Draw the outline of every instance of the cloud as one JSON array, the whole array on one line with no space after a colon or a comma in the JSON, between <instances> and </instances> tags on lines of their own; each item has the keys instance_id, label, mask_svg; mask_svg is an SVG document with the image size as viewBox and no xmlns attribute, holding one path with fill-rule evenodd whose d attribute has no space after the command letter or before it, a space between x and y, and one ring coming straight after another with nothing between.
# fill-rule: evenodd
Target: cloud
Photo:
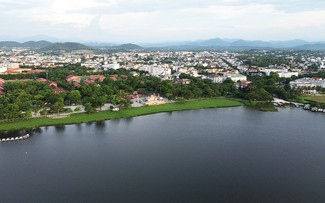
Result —
<instances>
[{"instance_id":1,"label":"cloud","mask_svg":"<svg viewBox=\"0 0 325 203\"><path fill-rule=\"evenodd\" d=\"M324 40L325 30L320 28L325 27L325 1L317 0L310 1L294 0L188 0L60 0L23 0L19 1L5 0L0 0L0 19L11 19L0 22L5 27L2 34L21 35L22 31L26 33L44 34L70 38L76 37L91 40L118 41L153 41L176 40L190 40L214 37L233 38L260 39L290 38L317 39ZM317 33L311 34L314 29Z\"/></svg>"},{"instance_id":2,"label":"cloud","mask_svg":"<svg viewBox=\"0 0 325 203\"><path fill-rule=\"evenodd\" d=\"M136 39L141 41L159 36L165 40L180 39L188 40L214 36L225 37L236 37L250 39L260 39L273 38L273 36L282 37L279 35L274 35L274 33L284 33L288 31L293 35L292 31L296 29L309 29L313 27L325 26L325 11L315 11L288 13L278 10L273 5L251 4L243 6L213 6L201 8L194 8L178 9L165 11L143 12L137 12L118 14L111 14L103 15L100 21L100 27L113 37L123 36L124 37L132 36Z\"/></svg>"}]
</instances>

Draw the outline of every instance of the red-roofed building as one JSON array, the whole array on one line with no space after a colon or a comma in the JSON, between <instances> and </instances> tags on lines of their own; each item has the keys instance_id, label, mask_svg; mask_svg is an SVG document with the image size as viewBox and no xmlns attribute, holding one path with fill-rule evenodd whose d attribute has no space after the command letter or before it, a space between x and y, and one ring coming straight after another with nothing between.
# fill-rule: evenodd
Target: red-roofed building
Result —
<instances>
[{"instance_id":1,"label":"red-roofed building","mask_svg":"<svg viewBox=\"0 0 325 203\"><path fill-rule=\"evenodd\" d=\"M45 72L45 70L39 69L34 69L36 70L31 70L26 73L29 74L38 73Z\"/></svg>"},{"instance_id":2,"label":"red-roofed building","mask_svg":"<svg viewBox=\"0 0 325 203\"><path fill-rule=\"evenodd\" d=\"M183 84L190 84L191 82L191 80L189 79L180 79L176 82Z\"/></svg>"},{"instance_id":3,"label":"red-roofed building","mask_svg":"<svg viewBox=\"0 0 325 203\"><path fill-rule=\"evenodd\" d=\"M65 89L61 88L59 88L57 83L55 82L50 81L44 78L37 78L36 81L43 82L49 84L49 85L54 93L58 94L62 92L67 92Z\"/></svg>"},{"instance_id":4,"label":"red-roofed building","mask_svg":"<svg viewBox=\"0 0 325 203\"><path fill-rule=\"evenodd\" d=\"M57 83L55 82L50 82L49 86L50 85L52 87L57 87Z\"/></svg>"},{"instance_id":5,"label":"red-roofed building","mask_svg":"<svg viewBox=\"0 0 325 203\"><path fill-rule=\"evenodd\" d=\"M0 96L6 95L5 94L5 80L1 78L0 79Z\"/></svg>"},{"instance_id":6,"label":"red-roofed building","mask_svg":"<svg viewBox=\"0 0 325 203\"><path fill-rule=\"evenodd\" d=\"M116 76L110 76L110 79L114 81L118 81L117 80Z\"/></svg>"},{"instance_id":7,"label":"red-roofed building","mask_svg":"<svg viewBox=\"0 0 325 203\"><path fill-rule=\"evenodd\" d=\"M5 83L5 80L1 78L0 79L0 85Z\"/></svg>"},{"instance_id":8,"label":"red-roofed building","mask_svg":"<svg viewBox=\"0 0 325 203\"><path fill-rule=\"evenodd\" d=\"M47 84L48 80L44 78L37 78L36 81L41 82L46 82Z\"/></svg>"},{"instance_id":9,"label":"red-roofed building","mask_svg":"<svg viewBox=\"0 0 325 203\"><path fill-rule=\"evenodd\" d=\"M54 86L51 86L53 92L57 94L61 93L62 92L67 92L65 89Z\"/></svg>"},{"instance_id":10,"label":"red-roofed building","mask_svg":"<svg viewBox=\"0 0 325 203\"><path fill-rule=\"evenodd\" d=\"M7 74L19 74L23 72L24 71L26 71L26 69L18 68L11 68L13 69L9 69L4 73ZM32 69L27 69L30 70Z\"/></svg>"},{"instance_id":11,"label":"red-roofed building","mask_svg":"<svg viewBox=\"0 0 325 203\"><path fill-rule=\"evenodd\" d=\"M89 76L89 79L95 81L100 80L98 81L103 81L107 78L105 76L101 75L93 75Z\"/></svg>"},{"instance_id":12,"label":"red-roofed building","mask_svg":"<svg viewBox=\"0 0 325 203\"><path fill-rule=\"evenodd\" d=\"M85 84L91 84L95 83L93 80L87 79L83 81Z\"/></svg>"},{"instance_id":13,"label":"red-roofed building","mask_svg":"<svg viewBox=\"0 0 325 203\"><path fill-rule=\"evenodd\" d=\"M73 82L78 82L79 83L81 79L80 76L79 76L70 75L66 77L66 80L68 83Z\"/></svg>"},{"instance_id":14,"label":"red-roofed building","mask_svg":"<svg viewBox=\"0 0 325 203\"><path fill-rule=\"evenodd\" d=\"M128 79L128 76L124 74L123 75L122 73L121 78L126 79Z\"/></svg>"},{"instance_id":15,"label":"red-roofed building","mask_svg":"<svg viewBox=\"0 0 325 203\"><path fill-rule=\"evenodd\" d=\"M74 82L73 85L73 86L77 87L81 87L81 86L78 82Z\"/></svg>"},{"instance_id":16,"label":"red-roofed building","mask_svg":"<svg viewBox=\"0 0 325 203\"><path fill-rule=\"evenodd\" d=\"M237 87L240 88L247 88L251 83L251 81L239 81L241 82L237 83Z\"/></svg>"}]
</instances>

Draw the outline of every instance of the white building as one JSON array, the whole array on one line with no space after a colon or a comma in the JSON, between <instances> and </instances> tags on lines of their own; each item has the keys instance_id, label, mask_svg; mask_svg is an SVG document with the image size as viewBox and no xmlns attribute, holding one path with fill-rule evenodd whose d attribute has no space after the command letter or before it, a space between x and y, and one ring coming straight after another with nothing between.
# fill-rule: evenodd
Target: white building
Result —
<instances>
[{"instance_id":1,"label":"white building","mask_svg":"<svg viewBox=\"0 0 325 203\"><path fill-rule=\"evenodd\" d=\"M152 76L156 76L163 75L164 71L164 68L156 66L151 66L149 70L149 74L154 75Z\"/></svg>"},{"instance_id":2,"label":"white building","mask_svg":"<svg viewBox=\"0 0 325 203\"><path fill-rule=\"evenodd\" d=\"M8 63L7 65L7 69L12 69L19 68L19 63Z\"/></svg>"},{"instance_id":3,"label":"white building","mask_svg":"<svg viewBox=\"0 0 325 203\"><path fill-rule=\"evenodd\" d=\"M120 64L116 62L117 63L107 64L103 65L102 68L106 70L109 69L114 69L115 70L120 69Z\"/></svg>"},{"instance_id":4,"label":"white building","mask_svg":"<svg viewBox=\"0 0 325 203\"><path fill-rule=\"evenodd\" d=\"M86 61L86 62L81 64L81 66L83 66L89 68L99 68L100 67L100 63L96 61Z\"/></svg>"},{"instance_id":5,"label":"white building","mask_svg":"<svg viewBox=\"0 0 325 203\"><path fill-rule=\"evenodd\" d=\"M240 81L247 81L247 76L240 74L225 74L224 77L227 78L228 78L235 82Z\"/></svg>"},{"instance_id":6,"label":"white building","mask_svg":"<svg viewBox=\"0 0 325 203\"><path fill-rule=\"evenodd\" d=\"M7 71L8 70L7 67L0 65L0 73L3 73Z\"/></svg>"},{"instance_id":7,"label":"white building","mask_svg":"<svg viewBox=\"0 0 325 203\"><path fill-rule=\"evenodd\" d=\"M224 77L220 76L215 76L217 77L208 78L210 79L215 83L221 83L226 79Z\"/></svg>"},{"instance_id":8,"label":"white building","mask_svg":"<svg viewBox=\"0 0 325 203\"><path fill-rule=\"evenodd\" d=\"M294 81L292 81L290 82L290 86L293 88L311 88L320 87L325 88L325 79L316 78L318 79L312 78L300 78L302 79L298 79Z\"/></svg>"},{"instance_id":9,"label":"white building","mask_svg":"<svg viewBox=\"0 0 325 203\"><path fill-rule=\"evenodd\" d=\"M299 72L289 72L288 69L284 68L280 69L272 68L268 68L270 69L262 69L261 72L264 72L266 76L270 76L270 74L271 72L278 73L279 77L287 78L291 78L293 76L298 76L299 74Z\"/></svg>"},{"instance_id":10,"label":"white building","mask_svg":"<svg viewBox=\"0 0 325 203\"><path fill-rule=\"evenodd\" d=\"M291 78L293 76L297 76L298 77L299 76L299 72L282 72L277 74L279 74L279 77L286 78Z\"/></svg>"}]
</instances>

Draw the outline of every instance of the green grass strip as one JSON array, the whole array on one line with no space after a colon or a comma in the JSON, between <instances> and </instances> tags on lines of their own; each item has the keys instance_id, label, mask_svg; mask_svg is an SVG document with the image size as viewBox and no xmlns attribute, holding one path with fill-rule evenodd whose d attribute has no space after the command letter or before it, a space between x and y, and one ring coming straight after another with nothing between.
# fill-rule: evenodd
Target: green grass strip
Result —
<instances>
[{"instance_id":1,"label":"green grass strip","mask_svg":"<svg viewBox=\"0 0 325 203\"><path fill-rule=\"evenodd\" d=\"M97 121L109 120L113 119L126 118L157 113L166 112L185 110L189 110L209 108L217 108L234 107L244 105L240 102L232 99L220 98L213 98L211 99L193 100L180 103L172 103L155 106L147 106L135 108L131 108L123 109L117 112L107 111L103 111L95 113L89 114L83 113L73 114L67 117L63 118L49 118L45 117L41 118L35 118L27 120L0 124L0 131L14 130L23 129L27 129L44 126L63 125L70 124L85 123Z\"/></svg>"},{"instance_id":2,"label":"green grass strip","mask_svg":"<svg viewBox=\"0 0 325 203\"><path fill-rule=\"evenodd\" d=\"M324 104L325 102L325 96L303 96L302 99L304 99L306 101L312 101Z\"/></svg>"}]
</instances>

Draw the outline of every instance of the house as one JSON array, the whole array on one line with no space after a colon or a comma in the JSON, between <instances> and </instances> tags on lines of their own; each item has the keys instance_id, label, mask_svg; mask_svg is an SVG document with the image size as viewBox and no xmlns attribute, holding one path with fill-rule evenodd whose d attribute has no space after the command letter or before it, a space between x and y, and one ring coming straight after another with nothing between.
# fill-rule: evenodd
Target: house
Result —
<instances>
[{"instance_id":1,"label":"house","mask_svg":"<svg viewBox=\"0 0 325 203\"><path fill-rule=\"evenodd\" d=\"M237 83L237 87L242 89L243 88L247 88L251 83L251 81L240 81Z\"/></svg>"},{"instance_id":2,"label":"house","mask_svg":"<svg viewBox=\"0 0 325 203\"><path fill-rule=\"evenodd\" d=\"M255 77L253 76L263 76L266 74L264 72L260 72L260 70L256 68L249 68L246 72L247 75Z\"/></svg>"},{"instance_id":3,"label":"house","mask_svg":"<svg viewBox=\"0 0 325 203\"><path fill-rule=\"evenodd\" d=\"M111 75L113 76L109 76L110 79L114 81L117 81L117 76L115 75Z\"/></svg>"},{"instance_id":4,"label":"house","mask_svg":"<svg viewBox=\"0 0 325 203\"><path fill-rule=\"evenodd\" d=\"M315 90L303 90L303 93L309 95L316 95L317 94L317 90L313 89Z\"/></svg>"},{"instance_id":5,"label":"house","mask_svg":"<svg viewBox=\"0 0 325 203\"><path fill-rule=\"evenodd\" d=\"M128 79L128 76L124 74L123 73L120 77L124 79Z\"/></svg>"},{"instance_id":6,"label":"house","mask_svg":"<svg viewBox=\"0 0 325 203\"><path fill-rule=\"evenodd\" d=\"M325 79L317 78L300 78L302 79L298 79L294 81L292 81L290 82L290 86L293 88L313 88L320 87L325 88Z\"/></svg>"},{"instance_id":7,"label":"house","mask_svg":"<svg viewBox=\"0 0 325 203\"><path fill-rule=\"evenodd\" d=\"M3 66L0 65L0 73L3 73L7 71L7 67Z\"/></svg>"},{"instance_id":8,"label":"house","mask_svg":"<svg viewBox=\"0 0 325 203\"><path fill-rule=\"evenodd\" d=\"M27 72L27 74L31 74L38 73L45 72L45 70L39 69L34 69L36 70L31 70Z\"/></svg>"},{"instance_id":9,"label":"house","mask_svg":"<svg viewBox=\"0 0 325 203\"><path fill-rule=\"evenodd\" d=\"M156 105L165 104L165 102L159 95L159 94L157 95L149 95L151 96L147 97L147 100L146 105L152 106L150 105Z\"/></svg>"},{"instance_id":10,"label":"house","mask_svg":"<svg viewBox=\"0 0 325 203\"><path fill-rule=\"evenodd\" d=\"M89 85L90 84L94 84L95 82L93 80L87 79L83 81L84 83Z\"/></svg>"},{"instance_id":11,"label":"house","mask_svg":"<svg viewBox=\"0 0 325 203\"><path fill-rule=\"evenodd\" d=\"M94 81L98 81L97 80L102 82L103 81L107 78L106 77L102 75L92 75L87 78Z\"/></svg>"},{"instance_id":12,"label":"house","mask_svg":"<svg viewBox=\"0 0 325 203\"><path fill-rule=\"evenodd\" d=\"M68 92L64 89L56 86L51 86L52 91L57 94L64 92Z\"/></svg>"},{"instance_id":13,"label":"house","mask_svg":"<svg viewBox=\"0 0 325 203\"><path fill-rule=\"evenodd\" d=\"M0 96L6 95L5 94L5 80L1 78L0 79Z\"/></svg>"},{"instance_id":14,"label":"house","mask_svg":"<svg viewBox=\"0 0 325 203\"><path fill-rule=\"evenodd\" d=\"M81 86L78 82L74 82L72 85L76 87L81 87Z\"/></svg>"},{"instance_id":15,"label":"house","mask_svg":"<svg viewBox=\"0 0 325 203\"><path fill-rule=\"evenodd\" d=\"M59 85L55 82L50 81L44 78L37 78L36 81L43 82L43 83L47 83L51 88L54 93L58 94L62 92L68 92L64 89L57 86Z\"/></svg>"},{"instance_id":16,"label":"house","mask_svg":"<svg viewBox=\"0 0 325 203\"><path fill-rule=\"evenodd\" d=\"M35 80L39 82L43 82L47 83L49 81L47 79L43 78L38 78Z\"/></svg>"},{"instance_id":17,"label":"house","mask_svg":"<svg viewBox=\"0 0 325 203\"><path fill-rule=\"evenodd\" d=\"M191 82L191 80L189 79L180 79L176 82L178 83L185 84L190 84Z\"/></svg>"},{"instance_id":18,"label":"house","mask_svg":"<svg viewBox=\"0 0 325 203\"><path fill-rule=\"evenodd\" d=\"M32 69L28 69L16 68L11 68L13 69L9 69L4 73L7 74L20 74L24 72L25 71L29 71Z\"/></svg>"},{"instance_id":19,"label":"house","mask_svg":"<svg viewBox=\"0 0 325 203\"><path fill-rule=\"evenodd\" d=\"M81 79L80 76L68 75L66 78L66 80L68 83L75 82L79 83Z\"/></svg>"},{"instance_id":20,"label":"house","mask_svg":"<svg viewBox=\"0 0 325 203\"><path fill-rule=\"evenodd\" d=\"M225 78L228 78L235 82L240 81L247 81L247 77L245 75L237 74L224 74Z\"/></svg>"}]
</instances>

